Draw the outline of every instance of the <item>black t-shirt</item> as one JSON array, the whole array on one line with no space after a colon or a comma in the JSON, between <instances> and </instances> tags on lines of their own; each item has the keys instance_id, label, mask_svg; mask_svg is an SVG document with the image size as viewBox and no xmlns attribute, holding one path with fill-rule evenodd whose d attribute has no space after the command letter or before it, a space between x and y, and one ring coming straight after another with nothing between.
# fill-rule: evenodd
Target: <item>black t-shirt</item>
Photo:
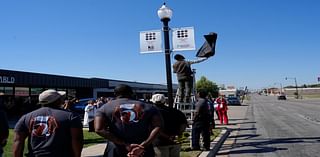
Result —
<instances>
[{"instance_id":1,"label":"black t-shirt","mask_svg":"<svg viewBox=\"0 0 320 157\"><path fill-rule=\"evenodd\" d=\"M5 112L1 110L0 111L0 136L5 136L8 135L9 129L8 123ZM2 146L0 142L0 154L4 153L3 152ZM2 137L0 138L1 141L2 139L1 138L4 138L6 137Z\"/></svg>"},{"instance_id":2,"label":"black t-shirt","mask_svg":"<svg viewBox=\"0 0 320 157\"><path fill-rule=\"evenodd\" d=\"M71 112L61 109L55 109L47 107L43 107L32 112L27 114L20 118L15 127L15 132L23 132L29 134L29 144L31 148L29 148L30 154L39 157L68 157L73 155L71 140L71 135L70 128L82 128L81 120L79 116Z\"/></svg>"},{"instance_id":3,"label":"black t-shirt","mask_svg":"<svg viewBox=\"0 0 320 157\"><path fill-rule=\"evenodd\" d=\"M170 136L175 136L181 134L181 132L179 132L181 125L187 125L187 123L186 116L179 110L167 106L161 105L157 106L156 106L159 110L162 116L164 124L164 126L162 130L164 133ZM158 136L154 143L155 146L162 146L175 144L175 143L161 136Z\"/></svg>"},{"instance_id":4,"label":"black t-shirt","mask_svg":"<svg viewBox=\"0 0 320 157\"><path fill-rule=\"evenodd\" d=\"M206 125L210 124L210 113L207 99L199 98L196 104L196 112L197 112L194 119L194 125Z\"/></svg>"},{"instance_id":5,"label":"black t-shirt","mask_svg":"<svg viewBox=\"0 0 320 157\"><path fill-rule=\"evenodd\" d=\"M150 104L147 104L140 101L127 99L128 98L121 98L112 101L104 105L96 111L96 116L101 116L105 118L108 124L110 130L114 135L128 143L140 144L148 138L153 128L152 123L153 116L161 116L158 110ZM154 151L151 147L149 151ZM148 151L147 147L145 151ZM116 145L120 148L121 146ZM148 152L144 153L147 154Z\"/></svg>"}]
</instances>

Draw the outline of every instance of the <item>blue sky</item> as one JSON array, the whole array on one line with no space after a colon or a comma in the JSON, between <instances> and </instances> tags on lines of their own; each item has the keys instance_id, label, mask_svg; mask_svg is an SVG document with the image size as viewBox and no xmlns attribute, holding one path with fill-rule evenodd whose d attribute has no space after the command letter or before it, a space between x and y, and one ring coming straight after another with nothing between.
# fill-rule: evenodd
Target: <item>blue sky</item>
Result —
<instances>
[{"instance_id":1,"label":"blue sky","mask_svg":"<svg viewBox=\"0 0 320 157\"><path fill-rule=\"evenodd\" d=\"M0 0L0 68L5 69L90 78L94 77L152 83L166 83L165 59L163 53L149 54L139 54L139 31L161 29L162 25L157 15L157 11L164 1L156 0L141 0L137 1L125 0ZM218 33L216 55L203 62L192 66L197 70L197 78L204 76L218 84L232 85L240 87L258 88L276 86L275 83L281 83L285 85L293 85L295 81L283 79L287 77L296 77L299 85L317 83L317 78L320 74L320 8L320 0L222 0L179 1L167 0L167 4L173 11L173 16L169 24L170 28L187 27L194 26L196 49L200 48L204 41L203 35L212 32ZM195 59L195 51L179 52L189 59ZM173 83L177 82L173 73ZM173 55L170 62L174 63Z\"/></svg>"}]
</instances>

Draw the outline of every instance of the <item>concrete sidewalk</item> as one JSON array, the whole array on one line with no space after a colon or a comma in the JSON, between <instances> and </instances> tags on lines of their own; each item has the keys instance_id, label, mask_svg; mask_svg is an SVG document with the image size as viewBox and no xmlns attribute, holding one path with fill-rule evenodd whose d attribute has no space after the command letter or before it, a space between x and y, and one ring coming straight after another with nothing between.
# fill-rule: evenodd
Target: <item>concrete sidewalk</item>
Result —
<instances>
[{"instance_id":1,"label":"concrete sidewalk","mask_svg":"<svg viewBox=\"0 0 320 157\"><path fill-rule=\"evenodd\" d=\"M202 152L200 156L198 157L225 157L223 156L217 155L218 152L221 152L220 149L222 145L227 145L231 146L235 141L235 139L227 138L230 136L234 136L238 134L238 127L239 129L241 123L245 120L245 115L247 111L248 104L246 102L241 106L228 106L228 111L229 125L221 125L219 120L215 120L216 126L216 128L221 128L221 130L222 130L220 134L215 140L211 142L211 150Z\"/></svg>"},{"instance_id":2,"label":"concrete sidewalk","mask_svg":"<svg viewBox=\"0 0 320 157\"><path fill-rule=\"evenodd\" d=\"M223 142L219 145L219 149L223 146L224 149L223 150L219 150L216 152L215 153L215 157L227 157L228 155L217 155L219 151L219 154L221 153L226 154L231 150L232 146L235 142L235 138L229 138L229 136L231 137L235 137L237 136L239 131L240 125L242 123L247 119L245 118L249 103L246 103L241 106L229 106L228 114L229 118L229 125L224 126L228 133L228 136L224 137L226 138L222 140L225 142Z\"/></svg>"},{"instance_id":3,"label":"concrete sidewalk","mask_svg":"<svg viewBox=\"0 0 320 157\"><path fill-rule=\"evenodd\" d=\"M221 129L222 130L220 134L215 140L211 142L211 150L209 151L204 151L198 156L201 157L215 157L213 156L221 157L225 157L220 155L216 155L219 151L220 148L223 144L231 146L234 143L235 139L228 138L229 134L233 136L237 135L239 131L237 131L240 126L240 125L244 120L247 109L248 104L246 103L245 103L241 106L228 106L229 110L228 109L229 125L220 125L220 123L217 119L215 122L216 122L216 127ZM106 142L102 144L97 144L83 149L82 152L82 157L102 157L106 146Z\"/></svg>"},{"instance_id":4,"label":"concrete sidewalk","mask_svg":"<svg viewBox=\"0 0 320 157\"><path fill-rule=\"evenodd\" d=\"M106 143L100 143L102 144L98 144L84 148L82 151L82 152L81 156L84 157L102 157L105 149L106 147Z\"/></svg>"}]
</instances>

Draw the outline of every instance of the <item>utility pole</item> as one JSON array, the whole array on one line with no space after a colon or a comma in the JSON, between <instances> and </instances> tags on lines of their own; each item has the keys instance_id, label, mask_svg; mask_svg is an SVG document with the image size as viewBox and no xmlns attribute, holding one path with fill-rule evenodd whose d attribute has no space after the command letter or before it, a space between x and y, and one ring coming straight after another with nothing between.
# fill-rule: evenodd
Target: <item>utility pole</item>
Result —
<instances>
[{"instance_id":1,"label":"utility pole","mask_svg":"<svg viewBox=\"0 0 320 157\"><path fill-rule=\"evenodd\" d=\"M299 99L298 87L296 77L292 78L286 77L285 80L292 79L294 79L295 83L296 93L295 91L296 99Z\"/></svg>"}]
</instances>

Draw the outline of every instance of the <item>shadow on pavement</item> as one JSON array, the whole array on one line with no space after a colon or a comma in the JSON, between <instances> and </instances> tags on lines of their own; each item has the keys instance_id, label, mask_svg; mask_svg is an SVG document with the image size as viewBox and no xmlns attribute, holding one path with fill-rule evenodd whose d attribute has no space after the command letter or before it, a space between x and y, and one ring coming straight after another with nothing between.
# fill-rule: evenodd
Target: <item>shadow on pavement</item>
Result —
<instances>
[{"instance_id":1,"label":"shadow on pavement","mask_svg":"<svg viewBox=\"0 0 320 157\"><path fill-rule=\"evenodd\" d=\"M218 155L236 154L253 153L262 153L273 152L279 150L288 150L288 148L279 148L275 146L278 144L298 143L319 143L320 137L302 137L300 138L286 138L266 139L256 139L260 141L246 142L241 143L241 142L232 145L232 150L228 152L219 153ZM253 138L254 136L253 136L249 134L245 135L239 135L239 137L246 137ZM240 149L243 147L250 147L250 149ZM239 141L244 140L242 139L236 139ZM236 137L238 136L233 136ZM240 150L235 150L238 149Z\"/></svg>"},{"instance_id":2,"label":"shadow on pavement","mask_svg":"<svg viewBox=\"0 0 320 157\"><path fill-rule=\"evenodd\" d=\"M278 150L287 150L287 148L282 148L266 147L263 147L254 149L243 150L239 150L231 151L227 153L218 153L218 155L236 154L240 154L255 153L261 153L274 152Z\"/></svg>"},{"instance_id":3,"label":"shadow on pavement","mask_svg":"<svg viewBox=\"0 0 320 157\"><path fill-rule=\"evenodd\" d=\"M249 134L243 134L241 135L229 136L229 138L234 138L241 139L239 138L244 139L248 139L260 136L261 135Z\"/></svg>"},{"instance_id":4,"label":"shadow on pavement","mask_svg":"<svg viewBox=\"0 0 320 157\"><path fill-rule=\"evenodd\" d=\"M258 130L255 128L249 127L251 128L239 128L231 129L231 131L240 131L253 130Z\"/></svg>"},{"instance_id":5,"label":"shadow on pavement","mask_svg":"<svg viewBox=\"0 0 320 157\"><path fill-rule=\"evenodd\" d=\"M243 120L249 120L247 118L239 119L229 118L229 122L230 121Z\"/></svg>"},{"instance_id":6,"label":"shadow on pavement","mask_svg":"<svg viewBox=\"0 0 320 157\"><path fill-rule=\"evenodd\" d=\"M257 123L255 122L241 122L237 123L239 122L235 122L233 123L229 123L229 125L235 125L240 124L244 124Z\"/></svg>"}]
</instances>

